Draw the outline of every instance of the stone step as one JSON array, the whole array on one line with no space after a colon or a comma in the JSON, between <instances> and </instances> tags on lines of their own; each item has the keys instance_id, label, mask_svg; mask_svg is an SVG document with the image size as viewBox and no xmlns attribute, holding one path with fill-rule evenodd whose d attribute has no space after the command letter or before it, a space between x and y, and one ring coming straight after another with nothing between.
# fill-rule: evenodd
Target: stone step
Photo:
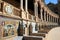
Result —
<instances>
[{"instance_id":1,"label":"stone step","mask_svg":"<svg viewBox=\"0 0 60 40\"><path fill-rule=\"evenodd\" d=\"M45 37L46 35L46 33L33 33L29 35L32 36L40 36Z\"/></svg>"},{"instance_id":2,"label":"stone step","mask_svg":"<svg viewBox=\"0 0 60 40\"><path fill-rule=\"evenodd\" d=\"M43 37L35 36L25 36L24 35L23 40L43 40Z\"/></svg>"}]
</instances>

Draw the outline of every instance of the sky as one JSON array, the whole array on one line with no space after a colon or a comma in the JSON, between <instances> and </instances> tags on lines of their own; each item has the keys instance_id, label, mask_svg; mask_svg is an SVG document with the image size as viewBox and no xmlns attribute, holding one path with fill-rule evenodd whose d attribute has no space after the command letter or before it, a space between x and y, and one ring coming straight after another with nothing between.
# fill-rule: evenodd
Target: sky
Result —
<instances>
[{"instance_id":1,"label":"sky","mask_svg":"<svg viewBox=\"0 0 60 40\"><path fill-rule=\"evenodd\" d=\"M47 5L50 1L51 2L55 4L59 1L55 0L45 0L45 2Z\"/></svg>"}]
</instances>

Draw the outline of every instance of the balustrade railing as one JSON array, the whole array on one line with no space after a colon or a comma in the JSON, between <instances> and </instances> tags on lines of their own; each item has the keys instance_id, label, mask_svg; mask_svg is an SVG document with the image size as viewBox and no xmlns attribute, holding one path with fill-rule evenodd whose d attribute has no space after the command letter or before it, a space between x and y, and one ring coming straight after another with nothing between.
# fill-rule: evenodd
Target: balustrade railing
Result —
<instances>
[{"instance_id":1,"label":"balustrade railing","mask_svg":"<svg viewBox=\"0 0 60 40\"><path fill-rule=\"evenodd\" d=\"M21 17L21 11L19 9L15 8L14 7L13 14L20 17Z\"/></svg>"}]
</instances>

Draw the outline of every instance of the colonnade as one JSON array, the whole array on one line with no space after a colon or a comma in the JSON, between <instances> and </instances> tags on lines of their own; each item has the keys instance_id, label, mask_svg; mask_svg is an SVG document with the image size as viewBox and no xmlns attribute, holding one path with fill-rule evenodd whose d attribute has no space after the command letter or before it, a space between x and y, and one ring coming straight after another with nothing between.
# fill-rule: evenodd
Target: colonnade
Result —
<instances>
[{"instance_id":1,"label":"colonnade","mask_svg":"<svg viewBox=\"0 0 60 40\"><path fill-rule=\"evenodd\" d=\"M35 0L34 3L34 12L35 16L41 15L40 16L41 20L43 20L49 22L53 22L58 23L58 18L55 17L50 15L49 14L48 12L44 10L45 9L41 7L40 12L40 14L38 14L38 1ZM27 13L28 9L28 0L25 0L25 10ZM22 11L23 9L23 0L19 0L22 2L20 2L21 6ZM39 4L39 6L40 6L40 5Z\"/></svg>"}]
</instances>

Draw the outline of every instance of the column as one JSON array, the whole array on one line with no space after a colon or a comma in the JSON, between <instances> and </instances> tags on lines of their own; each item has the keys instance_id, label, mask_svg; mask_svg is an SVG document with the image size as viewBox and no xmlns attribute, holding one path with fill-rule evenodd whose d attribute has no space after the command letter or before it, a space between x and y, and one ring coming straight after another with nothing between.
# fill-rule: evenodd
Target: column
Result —
<instances>
[{"instance_id":1,"label":"column","mask_svg":"<svg viewBox=\"0 0 60 40\"><path fill-rule=\"evenodd\" d=\"M54 21L54 16L53 18L53 23Z\"/></svg>"},{"instance_id":2,"label":"column","mask_svg":"<svg viewBox=\"0 0 60 40\"><path fill-rule=\"evenodd\" d=\"M43 17L42 14L43 16L42 11L42 7L41 9L41 18L43 21Z\"/></svg>"},{"instance_id":3,"label":"column","mask_svg":"<svg viewBox=\"0 0 60 40\"><path fill-rule=\"evenodd\" d=\"M27 12L26 15L27 20L28 18L28 14L29 16L28 11L28 0L25 0L25 11Z\"/></svg>"},{"instance_id":4,"label":"column","mask_svg":"<svg viewBox=\"0 0 60 40\"><path fill-rule=\"evenodd\" d=\"M52 17L52 23L53 21L53 15Z\"/></svg>"},{"instance_id":5,"label":"column","mask_svg":"<svg viewBox=\"0 0 60 40\"><path fill-rule=\"evenodd\" d=\"M28 0L25 0L25 10L27 13L28 7Z\"/></svg>"},{"instance_id":6,"label":"column","mask_svg":"<svg viewBox=\"0 0 60 40\"><path fill-rule=\"evenodd\" d=\"M51 23L52 21L52 15L51 17Z\"/></svg>"},{"instance_id":7,"label":"column","mask_svg":"<svg viewBox=\"0 0 60 40\"><path fill-rule=\"evenodd\" d=\"M47 23L48 21L48 13L47 15Z\"/></svg>"},{"instance_id":8,"label":"column","mask_svg":"<svg viewBox=\"0 0 60 40\"><path fill-rule=\"evenodd\" d=\"M57 22L57 17L56 19L56 24Z\"/></svg>"},{"instance_id":9,"label":"column","mask_svg":"<svg viewBox=\"0 0 60 40\"><path fill-rule=\"evenodd\" d=\"M49 16L49 23L50 21L50 14Z\"/></svg>"},{"instance_id":10,"label":"column","mask_svg":"<svg viewBox=\"0 0 60 40\"><path fill-rule=\"evenodd\" d=\"M52 23L53 21L53 15L52 17Z\"/></svg>"},{"instance_id":11,"label":"column","mask_svg":"<svg viewBox=\"0 0 60 40\"><path fill-rule=\"evenodd\" d=\"M56 22L56 17L55 19L55 24Z\"/></svg>"},{"instance_id":12,"label":"column","mask_svg":"<svg viewBox=\"0 0 60 40\"><path fill-rule=\"evenodd\" d=\"M51 17L51 23L52 21L52 15Z\"/></svg>"},{"instance_id":13,"label":"column","mask_svg":"<svg viewBox=\"0 0 60 40\"><path fill-rule=\"evenodd\" d=\"M54 16L53 18L53 23L54 21Z\"/></svg>"},{"instance_id":14,"label":"column","mask_svg":"<svg viewBox=\"0 0 60 40\"><path fill-rule=\"evenodd\" d=\"M46 22L46 12L44 12L44 19Z\"/></svg>"},{"instance_id":15,"label":"column","mask_svg":"<svg viewBox=\"0 0 60 40\"><path fill-rule=\"evenodd\" d=\"M49 21L49 13L48 15L48 23Z\"/></svg>"},{"instance_id":16,"label":"column","mask_svg":"<svg viewBox=\"0 0 60 40\"><path fill-rule=\"evenodd\" d=\"M51 21L51 14L50 16L50 23Z\"/></svg>"},{"instance_id":17,"label":"column","mask_svg":"<svg viewBox=\"0 0 60 40\"><path fill-rule=\"evenodd\" d=\"M57 24L58 22L58 18L56 18Z\"/></svg>"},{"instance_id":18,"label":"column","mask_svg":"<svg viewBox=\"0 0 60 40\"><path fill-rule=\"evenodd\" d=\"M54 18L54 24L55 22L55 16Z\"/></svg>"},{"instance_id":19,"label":"column","mask_svg":"<svg viewBox=\"0 0 60 40\"><path fill-rule=\"evenodd\" d=\"M47 10L46 12L46 22L47 20Z\"/></svg>"},{"instance_id":20,"label":"column","mask_svg":"<svg viewBox=\"0 0 60 40\"><path fill-rule=\"evenodd\" d=\"M58 22L58 17L57 19L57 24Z\"/></svg>"},{"instance_id":21,"label":"column","mask_svg":"<svg viewBox=\"0 0 60 40\"><path fill-rule=\"evenodd\" d=\"M21 0L20 5L21 3L21 8L23 11L23 0Z\"/></svg>"},{"instance_id":22,"label":"column","mask_svg":"<svg viewBox=\"0 0 60 40\"><path fill-rule=\"evenodd\" d=\"M38 3L36 2L35 1L34 6L35 16L38 16Z\"/></svg>"},{"instance_id":23,"label":"column","mask_svg":"<svg viewBox=\"0 0 60 40\"><path fill-rule=\"evenodd\" d=\"M55 18L54 21L55 23Z\"/></svg>"}]
</instances>

